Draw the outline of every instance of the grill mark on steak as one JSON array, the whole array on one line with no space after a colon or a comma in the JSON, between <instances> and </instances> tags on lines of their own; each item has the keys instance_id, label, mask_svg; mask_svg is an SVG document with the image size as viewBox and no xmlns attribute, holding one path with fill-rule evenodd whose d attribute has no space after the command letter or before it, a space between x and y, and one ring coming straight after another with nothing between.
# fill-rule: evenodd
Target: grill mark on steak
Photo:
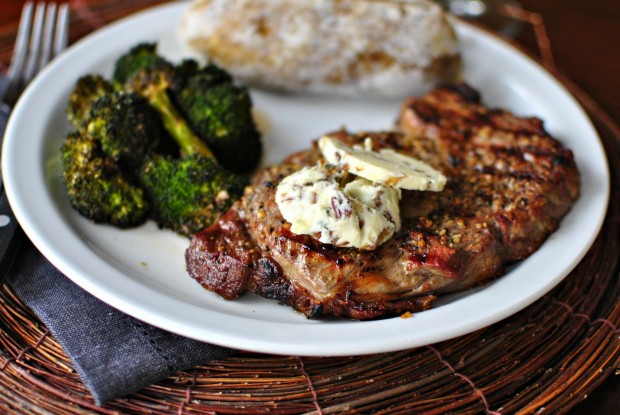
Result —
<instances>
[{"instance_id":1,"label":"grill mark on steak","mask_svg":"<svg viewBox=\"0 0 620 415\"><path fill-rule=\"evenodd\" d=\"M353 134L340 130L330 135L350 144L359 144L370 135L375 150L386 147L420 158L449 176L443 192L404 191L401 204L402 230L373 252L322 244L308 235L293 235L275 203L275 188L282 179L303 166L315 164L321 157L316 147L293 155L283 162L259 173L240 201L214 225L195 235L186 254L188 271L200 284L228 299L235 298L246 290L291 306L311 318L331 315L357 319L368 319L428 309L438 295L479 285L503 274L505 265L524 259L536 250L556 227L579 195L579 176L572 154L545 131L542 121L536 118L521 118L502 110L488 109L481 105L478 93L466 85L441 87L418 99L408 99L403 106L396 131Z\"/></svg>"}]
</instances>

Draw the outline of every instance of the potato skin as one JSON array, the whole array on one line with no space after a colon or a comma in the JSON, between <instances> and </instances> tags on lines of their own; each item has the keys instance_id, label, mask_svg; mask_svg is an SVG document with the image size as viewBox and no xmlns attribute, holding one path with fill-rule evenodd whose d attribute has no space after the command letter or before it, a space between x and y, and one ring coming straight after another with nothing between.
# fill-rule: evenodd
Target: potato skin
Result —
<instances>
[{"instance_id":1,"label":"potato skin","mask_svg":"<svg viewBox=\"0 0 620 415\"><path fill-rule=\"evenodd\" d=\"M230 71L237 79L249 85L289 91L351 96L401 97L425 92L440 83L453 82L460 79L461 61L457 37L444 12L437 4L428 0L199 0L192 3L183 17L179 30L180 37L183 42L210 60Z\"/></svg>"}]
</instances>

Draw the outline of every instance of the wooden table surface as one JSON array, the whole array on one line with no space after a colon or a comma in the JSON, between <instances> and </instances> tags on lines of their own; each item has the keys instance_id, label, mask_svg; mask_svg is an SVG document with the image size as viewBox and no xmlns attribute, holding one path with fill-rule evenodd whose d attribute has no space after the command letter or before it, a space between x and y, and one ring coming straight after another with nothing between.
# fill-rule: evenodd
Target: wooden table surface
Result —
<instances>
[{"instance_id":1,"label":"wooden table surface","mask_svg":"<svg viewBox=\"0 0 620 415\"><path fill-rule=\"evenodd\" d=\"M616 123L620 123L620 3L616 0L519 0L527 10L538 13L542 16L557 68L583 90L607 112ZM612 376L587 400L572 411L572 415L586 413L590 415L620 413L620 381L617 376ZM0 0L0 36L14 36L24 0ZM531 28L527 26L517 40L526 49L535 53L537 49L536 39ZM91 3L101 4L103 0L73 0L70 7L84 10ZM4 54L0 53L0 72L5 72L9 54L4 50ZM77 35L72 32L72 38Z\"/></svg>"}]
</instances>

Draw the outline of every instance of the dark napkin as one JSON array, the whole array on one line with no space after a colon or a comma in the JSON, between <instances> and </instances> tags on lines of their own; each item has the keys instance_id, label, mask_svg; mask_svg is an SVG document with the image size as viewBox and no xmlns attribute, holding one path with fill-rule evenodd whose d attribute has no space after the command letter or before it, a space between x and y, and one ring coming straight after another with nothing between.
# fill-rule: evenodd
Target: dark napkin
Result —
<instances>
[{"instance_id":1,"label":"dark napkin","mask_svg":"<svg viewBox=\"0 0 620 415\"><path fill-rule=\"evenodd\" d=\"M113 308L87 293L52 266L31 243L27 241L23 247L11 271L8 282L24 303L32 309L46 326L73 362L86 387L90 390L98 404L135 392L180 370L184 370L233 354L234 350L197 341L173 334L146 324Z\"/></svg>"}]
</instances>

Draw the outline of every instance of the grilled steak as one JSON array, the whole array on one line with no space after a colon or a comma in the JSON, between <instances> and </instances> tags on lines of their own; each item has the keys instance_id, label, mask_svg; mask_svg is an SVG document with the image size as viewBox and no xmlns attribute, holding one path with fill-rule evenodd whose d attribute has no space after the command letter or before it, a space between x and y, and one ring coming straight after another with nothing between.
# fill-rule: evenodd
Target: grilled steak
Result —
<instances>
[{"instance_id":1,"label":"grilled steak","mask_svg":"<svg viewBox=\"0 0 620 415\"><path fill-rule=\"evenodd\" d=\"M506 265L524 259L534 252L554 230L579 195L579 175L572 154L545 131L542 121L536 118L521 118L503 110L489 109L481 105L478 93L466 85L440 87L423 97L406 100L395 131L357 134L339 131L330 135L351 144L360 143L370 135L375 150L388 147L423 160L447 175L448 183L442 192L403 191L401 206L402 228L395 236L375 250L366 251L323 244L309 236L292 234L275 203L275 189L280 180L303 166L314 164L322 157L316 148L294 154L286 160L259 173L240 201L214 225L195 235L186 254L188 271L200 284L227 299L234 299L246 290L291 306L309 317L333 315L356 319L368 319L427 309L438 295L479 285L502 275Z\"/></svg>"}]
</instances>

